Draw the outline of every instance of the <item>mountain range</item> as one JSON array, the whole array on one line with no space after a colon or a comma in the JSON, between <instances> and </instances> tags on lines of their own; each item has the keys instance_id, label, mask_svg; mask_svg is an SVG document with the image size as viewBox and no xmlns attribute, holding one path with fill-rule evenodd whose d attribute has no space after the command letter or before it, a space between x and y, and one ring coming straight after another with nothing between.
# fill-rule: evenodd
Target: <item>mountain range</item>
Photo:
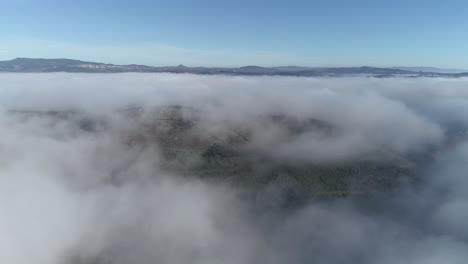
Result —
<instances>
[{"instance_id":1,"label":"mountain range","mask_svg":"<svg viewBox=\"0 0 468 264\"><path fill-rule=\"evenodd\" d=\"M18 72L22 73L31 72L68 72L101 73L136 72L153 73L183 73L213 75L219 74L228 75L266 75L271 76L275 75L282 76L315 76L319 77L323 76L334 77L360 75L376 77L393 77L397 76L410 77L468 77L468 72L463 72L444 69L425 67L400 67L384 68L364 66L358 67L309 67L291 66L269 67L252 66L234 67L188 67L183 65L158 67L134 64L122 65L67 59L18 58L6 61L0 61L0 72Z\"/></svg>"},{"instance_id":2,"label":"mountain range","mask_svg":"<svg viewBox=\"0 0 468 264\"><path fill-rule=\"evenodd\" d=\"M443 68L429 67L425 67L419 66L421 67L393 67L394 69L398 69L411 71L418 72L427 72L446 73L454 73L452 74L468 72L467 70L459 69Z\"/></svg>"}]
</instances>

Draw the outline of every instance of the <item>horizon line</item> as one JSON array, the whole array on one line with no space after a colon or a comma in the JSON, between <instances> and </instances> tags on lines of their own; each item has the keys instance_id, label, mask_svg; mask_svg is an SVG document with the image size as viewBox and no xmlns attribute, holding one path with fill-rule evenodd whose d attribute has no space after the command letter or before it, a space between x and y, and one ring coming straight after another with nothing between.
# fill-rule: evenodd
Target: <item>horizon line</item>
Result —
<instances>
[{"instance_id":1,"label":"horizon line","mask_svg":"<svg viewBox=\"0 0 468 264\"><path fill-rule=\"evenodd\" d=\"M80 61L84 62L105 64L116 65L135 65L151 67L190 67L194 68L198 67L211 68L230 68L253 67L269 68L288 67L318 68L358 68L362 67L383 68L396 68L394 69L403 68L430 68L444 70L459 71L463 71L468 72L468 70L455 67L424 66L420 65L414 66L376 66L371 64L357 65L345 65L323 66L310 66L291 64L275 65L267 66L259 64L244 64L240 66L217 66L189 65L182 63L176 63L172 65L154 65L139 63L121 63L103 62L99 60L86 60L74 58L60 57L23 57L19 56L11 59L0 59L0 62L12 61L18 59L26 59L49 60L69 60Z\"/></svg>"}]
</instances>

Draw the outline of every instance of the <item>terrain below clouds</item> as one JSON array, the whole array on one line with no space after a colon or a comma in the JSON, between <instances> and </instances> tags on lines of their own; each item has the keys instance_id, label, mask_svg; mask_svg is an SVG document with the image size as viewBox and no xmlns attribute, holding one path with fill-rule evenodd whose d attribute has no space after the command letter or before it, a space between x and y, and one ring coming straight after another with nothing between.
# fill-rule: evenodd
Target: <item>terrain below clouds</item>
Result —
<instances>
[{"instance_id":1,"label":"terrain below clouds","mask_svg":"<svg viewBox=\"0 0 468 264\"><path fill-rule=\"evenodd\" d=\"M1 73L0 81L0 235L0 261L7 263L89 264L152 263L345 263L464 263L468 250L468 228L462 223L468 214L465 209L468 168L463 161L467 159L468 121L464 115L468 110L467 78L369 78L365 77L319 78L273 76L237 76L158 73L81 74L69 73Z\"/></svg>"}]
</instances>

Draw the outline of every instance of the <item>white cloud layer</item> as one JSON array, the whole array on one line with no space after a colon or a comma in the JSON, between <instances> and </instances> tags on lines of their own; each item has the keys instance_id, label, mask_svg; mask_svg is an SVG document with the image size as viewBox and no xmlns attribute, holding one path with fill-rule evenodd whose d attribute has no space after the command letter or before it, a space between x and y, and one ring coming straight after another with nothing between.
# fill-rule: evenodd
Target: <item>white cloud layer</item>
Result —
<instances>
[{"instance_id":1,"label":"white cloud layer","mask_svg":"<svg viewBox=\"0 0 468 264\"><path fill-rule=\"evenodd\" d=\"M244 77L161 74L55 74L0 74L0 206L0 263L24 264L177 263L465 263L468 256L468 228L464 221L468 216L466 189L468 185L468 144L464 138L468 122L464 114L468 109L468 79L418 79ZM163 169L157 148L139 152L127 148L119 137L133 125L115 117L114 110L132 106L143 106L148 109L159 105L182 105L195 109L204 118L197 124L196 132L200 137L214 133L222 133L233 127L250 129L251 139L245 151L260 152L277 161L327 163L350 161L385 151L401 155L421 155L437 148L436 158L419 171L422 182L417 189L402 190L396 195L368 202L366 206L351 199L340 199L326 203L311 201L294 210L280 209L268 210L243 199L242 189L167 172ZM104 117L111 121L108 133L82 133L69 120L53 121L46 118L21 119L8 110L71 110ZM310 118L325 122L336 130L330 137L311 131L292 138L280 127L261 117L280 114L299 120ZM118 185L112 184L113 171L132 160L121 173L126 179Z\"/></svg>"}]
</instances>

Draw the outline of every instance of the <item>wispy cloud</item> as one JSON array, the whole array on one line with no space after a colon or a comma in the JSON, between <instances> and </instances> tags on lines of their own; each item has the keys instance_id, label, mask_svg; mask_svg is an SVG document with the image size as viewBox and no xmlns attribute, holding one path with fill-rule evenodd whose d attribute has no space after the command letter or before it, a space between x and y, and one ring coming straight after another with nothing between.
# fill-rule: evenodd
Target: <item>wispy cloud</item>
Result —
<instances>
[{"instance_id":1,"label":"wispy cloud","mask_svg":"<svg viewBox=\"0 0 468 264\"><path fill-rule=\"evenodd\" d=\"M185 47L161 43L133 43L126 45L118 45L94 43L77 43L57 42L34 39L23 39L9 40L2 40L0 44L1 56L5 60L17 57L70 58L119 64L144 64L158 66L174 65L183 64L191 66L243 66L252 64L270 66L283 64L285 62L297 62L297 64L304 64L299 57L291 54L270 52L259 50L232 50L224 49L214 50Z\"/></svg>"}]
</instances>

